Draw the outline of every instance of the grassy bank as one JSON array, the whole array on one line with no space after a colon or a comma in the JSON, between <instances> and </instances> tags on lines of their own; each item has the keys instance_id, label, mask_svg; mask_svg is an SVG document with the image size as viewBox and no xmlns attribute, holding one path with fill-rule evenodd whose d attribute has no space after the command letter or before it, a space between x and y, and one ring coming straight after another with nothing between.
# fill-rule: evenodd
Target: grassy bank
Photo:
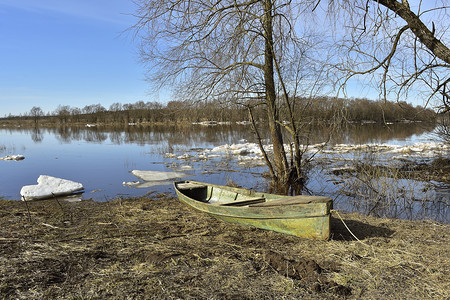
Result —
<instances>
[{"instance_id":1,"label":"grassy bank","mask_svg":"<svg viewBox=\"0 0 450 300\"><path fill-rule=\"evenodd\" d=\"M428 221L420 222L374 218L355 214L334 213L332 221L332 238L328 241L312 241L268 231L224 223L190 209L169 196L161 195L152 198L118 200L107 202L84 201L76 203L62 203L63 209L53 200L30 203L31 223L24 202L0 200L0 295L6 299L75 298L79 299L170 298L249 299L274 298L296 299L300 297L311 299L333 298L398 299L443 299L448 297L450 270L450 226ZM340 215L358 240L351 235L340 220Z\"/></svg>"}]
</instances>

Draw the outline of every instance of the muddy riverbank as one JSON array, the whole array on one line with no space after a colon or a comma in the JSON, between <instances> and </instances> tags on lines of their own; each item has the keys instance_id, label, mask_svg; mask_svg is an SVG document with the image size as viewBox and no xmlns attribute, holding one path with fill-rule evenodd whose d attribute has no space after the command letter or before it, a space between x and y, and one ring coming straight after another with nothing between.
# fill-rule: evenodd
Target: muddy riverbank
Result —
<instances>
[{"instance_id":1,"label":"muddy riverbank","mask_svg":"<svg viewBox=\"0 0 450 300\"><path fill-rule=\"evenodd\" d=\"M105 202L84 201L71 203L48 200L29 203L31 222L25 204L19 201L0 200L0 294L7 299L66 299L70 298L89 299L170 299L174 298L243 299L281 298L288 299L358 298L373 299L387 298L398 299L442 299L448 296L450 269L449 235L450 226L430 221L410 221L377 218L334 211L332 221L332 238L328 241L311 241L274 232L228 224L197 212L185 206L172 196L157 194L145 198L116 200ZM352 231L354 236L344 227L340 216Z\"/></svg>"}]
</instances>

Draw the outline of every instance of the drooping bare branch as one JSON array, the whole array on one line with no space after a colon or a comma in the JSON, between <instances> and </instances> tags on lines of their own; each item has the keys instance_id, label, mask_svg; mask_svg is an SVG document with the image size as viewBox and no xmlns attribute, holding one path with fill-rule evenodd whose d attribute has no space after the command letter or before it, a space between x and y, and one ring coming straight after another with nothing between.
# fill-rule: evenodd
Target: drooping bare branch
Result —
<instances>
[{"instance_id":1,"label":"drooping bare branch","mask_svg":"<svg viewBox=\"0 0 450 300\"><path fill-rule=\"evenodd\" d=\"M450 71L450 51L449 47L450 17L447 11L449 7L443 4L433 7L429 2L422 10L422 1L378 0L347 0L333 1L329 0L330 8L346 16L343 20L346 30L336 47L338 51L337 58L330 68L341 72L337 79L339 90L347 87L351 79L356 79L374 83L379 89L383 99L391 98L408 100L408 97L421 98L425 106L432 102L445 102L439 96L443 94L442 78L447 78Z\"/></svg>"}]
</instances>

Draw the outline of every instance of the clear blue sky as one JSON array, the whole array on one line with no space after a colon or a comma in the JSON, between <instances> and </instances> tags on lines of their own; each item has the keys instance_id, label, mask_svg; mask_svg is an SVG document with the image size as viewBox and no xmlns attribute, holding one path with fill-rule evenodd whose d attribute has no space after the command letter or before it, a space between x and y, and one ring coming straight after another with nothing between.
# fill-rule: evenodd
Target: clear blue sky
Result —
<instances>
[{"instance_id":1,"label":"clear blue sky","mask_svg":"<svg viewBox=\"0 0 450 300\"><path fill-rule=\"evenodd\" d=\"M39 106L46 112L55 110L59 104L82 108L87 105L100 103L107 108L114 102L127 103L154 101L154 96L148 94L148 83L144 81L144 67L139 64L135 46L127 35L121 33L134 23L135 19L129 14L134 12L134 4L127 0L0 0L0 117L10 114L17 115L28 111L34 106Z\"/></svg>"},{"instance_id":2,"label":"clear blue sky","mask_svg":"<svg viewBox=\"0 0 450 300\"><path fill-rule=\"evenodd\" d=\"M59 104L82 108L87 105L100 103L107 109L113 102L126 103L134 103L138 101L160 101L157 95L149 94L149 83L144 80L144 67L138 63L137 47L123 31L133 25L136 20L130 14L135 11L135 6L131 0L0 0L0 118L10 114L17 115L29 112L33 106L39 106L46 112L54 111ZM358 83L350 85L352 92L347 96L365 97L376 99L378 94L365 85Z\"/></svg>"}]
</instances>

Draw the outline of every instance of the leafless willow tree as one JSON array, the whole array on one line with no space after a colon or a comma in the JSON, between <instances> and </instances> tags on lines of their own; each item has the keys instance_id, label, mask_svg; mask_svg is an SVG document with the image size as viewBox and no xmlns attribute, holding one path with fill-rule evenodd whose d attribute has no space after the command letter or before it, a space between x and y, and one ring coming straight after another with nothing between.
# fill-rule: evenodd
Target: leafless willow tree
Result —
<instances>
[{"instance_id":1,"label":"leafless willow tree","mask_svg":"<svg viewBox=\"0 0 450 300\"><path fill-rule=\"evenodd\" d=\"M422 92L428 92L427 101L442 96L442 110L449 110L447 84L449 80L448 19L447 8L444 4L432 6L417 0L417 6L411 7L407 0L159 0L136 0L138 21L132 29L140 43L142 61L148 66L149 80L158 86L174 86L176 95L181 98L198 101L213 99L244 104L248 109L251 120L253 106L264 105L273 149L273 156L264 155L273 180L282 184L302 181L301 124L298 120L298 95L303 97L319 92L326 78L325 66L330 67L339 87L345 87L351 79L367 76L377 84L385 98L392 92L399 96L418 95ZM290 161L284 147L283 127L288 134L292 154ZM321 47L322 37L333 41L329 56ZM326 14L332 17L326 22Z\"/></svg>"},{"instance_id":2,"label":"leafless willow tree","mask_svg":"<svg viewBox=\"0 0 450 300\"><path fill-rule=\"evenodd\" d=\"M414 97L423 99L425 106L429 104L437 104L442 112L450 111L449 89L450 85L450 16L449 12L450 4L448 0L330 0L326 1L318 1L316 9L322 9L327 12L338 30L336 35L339 36L333 63L333 68L339 76L338 84L342 88L352 79L361 79L365 81L374 83L379 89L382 99L388 99L409 100Z\"/></svg>"},{"instance_id":3,"label":"leafless willow tree","mask_svg":"<svg viewBox=\"0 0 450 300\"><path fill-rule=\"evenodd\" d=\"M450 145L450 114L444 114L446 115L442 115L440 119L438 120L438 124L436 129L437 139L441 141L449 145Z\"/></svg>"},{"instance_id":4,"label":"leafless willow tree","mask_svg":"<svg viewBox=\"0 0 450 300\"><path fill-rule=\"evenodd\" d=\"M33 106L30 111L30 116L33 118L35 125L38 125L38 122L39 120L44 114L43 110L39 107L35 106Z\"/></svg>"},{"instance_id":5,"label":"leafless willow tree","mask_svg":"<svg viewBox=\"0 0 450 300\"><path fill-rule=\"evenodd\" d=\"M275 182L283 184L301 181L302 173L300 141L294 113L294 104L292 100L299 91L301 81L303 90L308 86L309 93L319 90L321 85L321 66L313 58L318 46L314 35L302 31L302 36L298 35L297 23L304 9L303 5L315 3L312 1L235 0L155 0L151 1L136 1L138 8L136 15L139 21L133 28L136 35L141 41L141 59L148 66L150 81L160 86L176 86L176 95L186 99L198 101L213 99L241 104L247 107L251 116L252 110L255 106L264 105L274 154L270 156L264 152L271 175ZM284 127L290 134L290 143L294 145L293 156L288 160L282 133ZM280 122L280 109L286 109L288 122Z\"/></svg>"}]
</instances>

